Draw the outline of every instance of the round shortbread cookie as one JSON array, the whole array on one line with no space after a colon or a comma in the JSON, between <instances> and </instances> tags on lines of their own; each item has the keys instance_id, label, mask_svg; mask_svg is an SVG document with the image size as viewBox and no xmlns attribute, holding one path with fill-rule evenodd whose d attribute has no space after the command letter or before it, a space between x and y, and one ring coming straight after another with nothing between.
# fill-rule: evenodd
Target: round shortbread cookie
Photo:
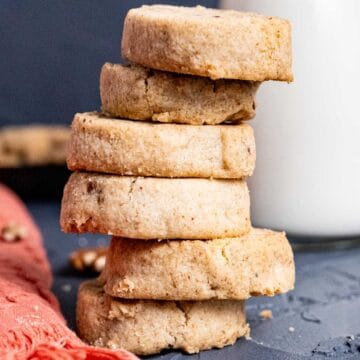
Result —
<instances>
[{"instance_id":1,"label":"round shortbread cookie","mask_svg":"<svg viewBox=\"0 0 360 360\"><path fill-rule=\"evenodd\" d=\"M94 113L75 114L72 126L72 130L67 159L68 167L72 170L81 170L137 176L170 177L232 178L237 179L248 177L252 174L255 166L255 142L253 129L247 124L232 125L200 126L188 125L147 123L134 121L109 119Z\"/></svg>"},{"instance_id":2,"label":"round shortbread cookie","mask_svg":"<svg viewBox=\"0 0 360 360\"><path fill-rule=\"evenodd\" d=\"M208 239L224 237L235 237L247 233L250 229L250 203L248 189L245 181L237 180L181 179L126 177L93 173L74 172L65 187L63 196L60 220L62 229L66 232L95 232L130 238L143 239Z\"/></svg>"},{"instance_id":3,"label":"round shortbread cookie","mask_svg":"<svg viewBox=\"0 0 360 360\"><path fill-rule=\"evenodd\" d=\"M70 135L70 130L68 127L59 125L37 125L33 124L28 126L9 126L0 129L0 168L15 168L27 166L65 165L67 145Z\"/></svg>"},{"instance_id":4,"label":"round shortbread cookie","mask_svg":"<svg viewBox=\"0 0 360 360\"><path fill-rule=\"evenodd\" d=\"M135 63L154 69L209 77L213 79L225 78L255 81L273 80L292 81L293 77L291 67L291 26L288 20L251 13L247 13L230 10L208 9L200 6L192 8L163 5L154 5L131 9L125 18L122 42L122 56Z\"/></svg>"},{"instance_id":5,"label":"round shortbread cookie","mask_svg":"<svg viewBox=\"0 0 360 360\"><path fill-rule=\"evenodd\" d=\"M233 344L239 336L249 335L249 328L246 322L245 310L243 301L226 301L214 300L199 302L187 302L115 299L105 294L97 280L84 282L81 286L78 293L77 312L77 328L79 336L86 342L92 345L111 348L123 348L139 355L148 355L157 353L164 349L180 349L188 353L195 353L205 349L218 348Z\"/></svg>"},{"instance_id":6,"label":"round shortbread cookie","mask_svg":"<svg viewBox=\"0 0 360 360\"><path fill-rule=\"evenodd\" d=\"M105 290L109 295L124 298L140 299L191 300L225 299L244 300L252 296L271 296L289 291L293 288L295 278L294 263L292 251L284 233L261 229L252 229L250 233L238 238L230 238L209 240L175 241L151 241L147 242L113 237L107 256L107 260L105 268L100 279L106 283Z\"/></svg>"},{"instance_id":7,"label":"round shortbread cookie","mask_svg":"<svg viewBox=\"0 0 360 360\"><path fill-rule=\"evenodd\" d=\"M102 69L100 79L100 91L102 103L102 111L112 116L137 120L150 120L168 123L180 123L197 125L208 124L212 125L224 122L237 122L255 117L255 95L260 83L256 82L233 80L212 80L207 78L184 75L147 69L140 66L127 66L106 63Z\"/></svg>"}]
</instances>

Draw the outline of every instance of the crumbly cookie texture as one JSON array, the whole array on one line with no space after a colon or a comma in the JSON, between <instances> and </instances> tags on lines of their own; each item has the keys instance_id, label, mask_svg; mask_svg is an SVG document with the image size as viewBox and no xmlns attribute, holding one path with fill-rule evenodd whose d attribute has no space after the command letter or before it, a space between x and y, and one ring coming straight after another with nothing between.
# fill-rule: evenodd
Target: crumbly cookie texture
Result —
<instances>
[{"instance_id":1,"label":"crumbly cookie texture","mask_svg":"<svg viewBox=\"0 0 360 360\"><path fill-rule=\"evenodd\" d=\"M177 179L143 177L126 177L93 173L74 172L71 176L64 190L60 220L62 229L66 232L93 232L138 239L207 239L225 237L234 237L242 235L250 230L250 202L246 181L236 180Z\"/></svg>"},{"instance_id":2,"label":"crumbly cookie texture","mask_svg":"<svg viewBox=\"0 0 360 360\"><path fill-rule=\"evenodd\" d=\"M247 234L238 238L229 238L209 240L147 242L113 237L108 254L108 261L101 277L106 284L104 289L109 295L137 299L188 300L226 299L244 300L252 296L271 296L291 290L294 285L295 276L292 250L284 233L263 229L253 229Z\"/></svg>"},{"instance_id":3,"label":"crumbly cookie texture","mask_svg":"<svg viewBox=\"0 0 360 360\"><path fill-rule=\"evenodd\" d=\"M11 126L0 129L0 167L8 168L12 167L33 166L58 165L65 165L67 144L70 137L70 129L64 126L29 125L31 126Z\"/></svg>"},{"instance_id":4,"label":"crumbly cookie texture","mask_svg":"<svg viewBox=\"0 0 360 360\"><path fill-rule=\"evenodd\" d=\"M197 125L208 124L218 124L225 121L237 122L255 117L255 95L260 83L248 81L230 80L212 80L208 78L185 75L147 69L137 65L129 66L106 63L102 69L100 77L100 91L102 103L102 111L112 116L137 120L150 120L168 123L180 123Z\"/></svg>"},{"instance_id":5,"label":"crumbly cookie texture","mask_svg":"<svg viewBox=\"0 0 360 360\"><path fill-rule=\"evenodd\" d=\"M198 302L153 301L116 299L105 295L98 281L94 280L85 282L81 285L78 293L77 312L77 328L79 336L87 343L97 346L112 348L123 348L138 355L148 355L157 353L164 349L180 349L188 353L196 353L202 350L213 348L220 348L234 343L238 337L250 334L246 321L244 305L244 301L226 301L214 300Z\"/></svg>"},{"instance_id":6,"label":"crumbly cookie texture","mask_svg":"<svg viewBox=\"0 0 360 360\"><path fill-rule=\"evenodd\" d=\"M68 167L72 170L82 170L125 175L163 177L190 177L234 179L246 178L252 174L255 166L256 155L254 134L252 128L248 124L203 126L172 124L160 124L123 120L109 119L96 113L75 114L73 122L67 160Z\"/></svg>"},{"instance_id":7,"label":"crumbly cookie texture","mask_svg":"<svg viewBox=\"0 0 360 360\"><path fill-rule=\"evenodd\" d=\"M122 53L123 57L135 63L154 69L209 77L213 79L223 78L256 81L273 80L292 81L291 26L288 20L251 13L247 13L230 10L209 9L199 6L192 8L163 5L151 5L129 10L125 20L122 41Z\"/></svg>"}]
</instances>

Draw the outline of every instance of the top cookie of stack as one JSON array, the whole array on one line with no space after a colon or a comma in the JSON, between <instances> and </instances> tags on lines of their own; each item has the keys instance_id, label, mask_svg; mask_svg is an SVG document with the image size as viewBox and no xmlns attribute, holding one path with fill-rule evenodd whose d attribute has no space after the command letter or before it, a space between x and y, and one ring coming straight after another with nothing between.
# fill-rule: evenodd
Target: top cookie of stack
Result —
<instances>
[{"instance_id":1,"label":"top cookie of stack","mask_svg":"<svg viewBox=\"0 0 360 360\"><path fill-rule=\"evenodd\" d=\"M223 78L256 81L272 80L293 81L291 66L291 29L290 24L287 20L250 13L245 13L229 10L208 9L200 6L194 8L154 5L130 10L125 20L122 44L122 52L124 57L133 62L152 68L161 70L209 77L213 79Z\"/></svg>"}]
</instances>

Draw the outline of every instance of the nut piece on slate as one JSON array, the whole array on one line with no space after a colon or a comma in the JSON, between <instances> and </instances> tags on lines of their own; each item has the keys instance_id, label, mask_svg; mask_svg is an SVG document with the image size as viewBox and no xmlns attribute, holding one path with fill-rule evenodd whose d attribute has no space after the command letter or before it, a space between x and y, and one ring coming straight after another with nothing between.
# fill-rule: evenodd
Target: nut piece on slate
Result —
<instances>
[{"instance_id":1,"label":"nut piece on slate","mask_svg":"<svg viewBox=\"0 0 360 360\"><path fill-rule=\"evenodd\" d=\"M259 314L262 319L271 319L273 316L272 311L267 309L263 309L265 310L262 310Z\"/></svg>"},{"instance_id":2,"label":"nut piece on slate","mask_svg":"<svg viewBox=\"0 0 360 360\"><path fill-rule=\"evenodd\" d=\"M92 248L84 248L76 250L70 254L69 258L69 262L72 267L76 270L80 272L90 271L100 273L103 269L105 265L106 258L106 254L108 249L107 247L94 247Z\"/></svg>"}]
</instances>

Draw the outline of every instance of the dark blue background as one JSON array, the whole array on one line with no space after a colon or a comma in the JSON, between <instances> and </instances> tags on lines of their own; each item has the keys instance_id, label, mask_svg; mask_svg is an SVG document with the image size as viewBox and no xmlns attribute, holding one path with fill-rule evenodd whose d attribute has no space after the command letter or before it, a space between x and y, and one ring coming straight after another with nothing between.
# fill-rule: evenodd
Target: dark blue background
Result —
<instances>
[{"instance_id":1,"label":"dark blue background","mask_svg":"<svg viewBox=\"0 0 360 360\"><path fill-rule=\"evenodd\" d=\"M217 0L152 1L90 0L0 0L0 125L26 123L70 123L74 113L98 109L99 103L98 79L101 66L105 61L120 62L120 48L123 20L129 8L152 3L167 3L193 6L198 4L210 7L216 6Z\"/></svg>"}]
</instances>

